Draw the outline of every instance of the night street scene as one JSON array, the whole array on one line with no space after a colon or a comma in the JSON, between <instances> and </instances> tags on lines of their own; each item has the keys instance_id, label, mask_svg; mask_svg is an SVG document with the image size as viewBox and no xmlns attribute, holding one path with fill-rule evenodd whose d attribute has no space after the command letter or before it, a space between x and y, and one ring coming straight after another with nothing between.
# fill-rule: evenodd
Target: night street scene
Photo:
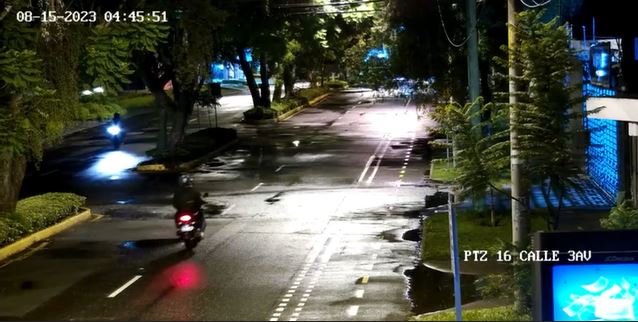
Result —
<instances>
[{"instance_id":1,"label":"night street scene","mask_svg":"<svg viewBox=\"0 0 638 322\"><path fill-rule=\"evenodd\" d=\"M0 0L0 321L42 320L290 321L638 321L638 28L632 1L543 0Z\"/></svg>"}]
</instances>

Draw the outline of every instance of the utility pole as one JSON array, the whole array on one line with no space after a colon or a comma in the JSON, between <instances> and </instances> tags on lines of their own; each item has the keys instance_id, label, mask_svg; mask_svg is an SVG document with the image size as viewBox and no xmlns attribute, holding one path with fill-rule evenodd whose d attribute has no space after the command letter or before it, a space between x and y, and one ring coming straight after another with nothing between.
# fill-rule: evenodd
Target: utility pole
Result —
<instances>
[{"instance_id":1,"label":"utility pole","mask_svg":"<svg viewBox=\"0 0 638 322\"><path fill-rule=\"evenodd\" d=\"M507 0L508 8L508 47L510 51L509 58L509 93L510 113L511 177L512 211L512 243L519 249L526 247L528 243L530 227L526 204L527 196L522 174L522 160L518 159L517 140L517 133L515 126L517 116L516 77L518 72L513 63L512 49L516 46L516 16L517 12L516 3L519 0ZM516 298L515 307L519 312L524 305L522 289L517 285L515 289Z\"/></svg>"},{"instance_id":2,"label":"utility pole","mask_svg":"<svg viewBox=\"0 0 638 322\"><path fill-rule=\"evenodd\" d=\"M478 48L478 33L477 28L476 5L476 0L466 0L466 30L468 39L467 44L468 85L469 91L469 98L470 102L474 102L478 97L480 93L480 76L479 71ZM473 124L478 124L479 119L473 119ZM473 106L474 110L478 106Z\"/></svg>"}]
</instances>

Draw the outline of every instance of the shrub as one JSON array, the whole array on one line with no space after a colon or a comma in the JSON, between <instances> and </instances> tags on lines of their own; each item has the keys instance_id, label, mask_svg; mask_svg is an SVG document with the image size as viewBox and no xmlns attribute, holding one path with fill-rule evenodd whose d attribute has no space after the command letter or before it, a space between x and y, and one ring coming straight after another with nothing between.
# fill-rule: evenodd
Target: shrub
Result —
<instances>
[{"instance_id":1,"label":"shrub","mask_svg":"<svg viewBox=\"0 0 638 322\"><path fill-rule=\"evenodd\" d=\"M308 101L307 99L297 97L293 97L291 98L287 98L277 102L273 102L272 105L272 109L277 110L281 115L281 113L285 113L291 110L300 106L306 105Z\"/></svg>"},{"instance_id":2,"label":"shrub","mask_svg":"<svg viewBox=\"0 0 638 322\"><path fill-rule=\"evenodd\" d=\"M611 230L616 229L634 229L638 228L638 210L634 208L629 200L624 200L621 193L616 206L611 209L609 216L600 220L602 228Z\"/></svg>"},{"instance_id":3,"label":"shrub","mask_svg":"<svg viewBox=\"0 0 638 322\"><path fill-rule=\"evenodd\" d=\"M0 245L12 242L28 234L48 227L57 223L67 217L76 214L80 208L84 205L86 198L72 193L48 193L31 197L18 201L15 214L3 215L0 219Z\"/></svg>"},{"instance_id":4,"label":"shrub","mask_svg":"<svg viewBox=\"0 0 638 322\"><path fill-rule=\"evenodd\" d=\"M331 89L343 89L348 88L348 82L341 80L330 80L326 82L325 81L325 86Z\"/></svg>"},{"instance_id":5,"label":"shrub","mask_svg":"<svg viewBox=\"0 0 638 322\"><path fill-rule=\"evenodd\" d=\"M249 120L261 120L272 119L276 117L278 113L276 110L272 109L268 109L260 107L256 107L246 111L243 113L245 118Z\"/></svg>"},{"instance_id":6,"label":"shrub","mask_svg":"<svg viewBox=\"0 0 638 322\"><path fill-rule=\"evenodd\" d=\"M56 223L70 215L74 214L84 205L86 198L72 193L46 193L46 194L30 197L19 201L16 210L16 215L22 219L26 226L32 231L36 231Z\"/></svg>"},{"instance_id":7,"label":"shrub","mask_svg":"<svg viewBox=\"0 0 638 322\"><path fill-rule=\"evenodd\" d=\"M112 117L114 113L124 114L124 109L116 103L106 103L88 102L79 104L78 108L76 112L75 118L79 120L103 120L108 119Z\"/></svg>"},{"instance_id":8,"label":"shrub","mask_svg":"<svg viewBox=\"0 0 638 322\"><path fill-rule=\"evenodd\" d=\"M15 218L10 218L2 216L0 219L0 245L8 244L20 238L24 233L25 229L23 228L23 224L15 220Z\"/></svg>"},{"instance_id":9,"label":"shrub","mask_svg":"<svg viewBox=\"0 0 638 322\"><path fill-rule=\"evenodd\" d=\"M309 101L326 93L327 93L327 89L322 87L317 87L315 88L311 88L303 89L299 90L296 94L297 97L304 98L308 101Z\"/></svg>"}]
</instances>

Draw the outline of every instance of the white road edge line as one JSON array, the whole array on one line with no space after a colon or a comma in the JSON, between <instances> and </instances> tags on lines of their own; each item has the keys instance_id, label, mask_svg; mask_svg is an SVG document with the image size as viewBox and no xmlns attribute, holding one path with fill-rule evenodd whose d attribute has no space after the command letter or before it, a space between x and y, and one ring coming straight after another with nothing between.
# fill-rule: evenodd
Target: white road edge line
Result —
<instances>
[{"instance_id":1,"label":"white road edge line","mask_svg":"<svg viewBox=\"0 0 638 322\"><path fill-rule=\"evenodd\" d=\"M382 151L383 151L381 155L378 159L373 171L371 175L368 177L367 184L371 184L375 176L379 169L381 161L385 155L386 152L392 141L392 140L393 139L389 138L385 147Z\"/></svg>"},{"instance_id":2,"label":"white road edge line","mask_svg":"<svg viewBox=\"0 0 638 322\"><path fill-rule=\"evenodd\" d=\"M282 165L276 169L275 172L278 172L283 169L286 165Z\"/></svg>"},{"instance_id":3,"label":"white road edge line","mask_svg":"<svg viewBox=\"0 0 638 322\"><path fill-rule=\"evenodd\" d=\"M254 192L255 191L264 184L260 182L260 183L250 190L250 192Z\"/></svg>"},{"instance_id":4,"label":"white road edge line","mask_svg":"<svg viewBox=\"0 0 638 322\"><path fill-rule=\"evenodd\" d=\"M363 298L364 292L363 288L355 291L355 297L358 298Z\"/></svg>"},{"instance_id":5,"label":"white road edge line","mask_svg":"<svg viewBox=\"0 0 638 322\"><path fill-rule=\"evenodd\" d=\"M357 182L358 183L359 183L363 180L371 165L375 157L375 155L371 155L366 164Z\"/></svg>"},{"instance_id":6,"label":"white road edge line","mask_svg":"<svg viewBox=\"0 0 638 322\"><path fill-rule=\"evenodd\" d=\"M232 204L223 211L222 212L220 215L224 215L231 210L237 205L234 204Z\"/></svg>"},{"instance_id":7,"label":"white road edge line","mask_svg":"<svg viewBox=\"0 0 638 322\"><path fill-rule=\"evenodd\" d=\"M142 275L136 275L130 280L119 288L107 296L109 298L113 298L115 297L136 281L142 277Z\"/></svg>"}]
</instances>

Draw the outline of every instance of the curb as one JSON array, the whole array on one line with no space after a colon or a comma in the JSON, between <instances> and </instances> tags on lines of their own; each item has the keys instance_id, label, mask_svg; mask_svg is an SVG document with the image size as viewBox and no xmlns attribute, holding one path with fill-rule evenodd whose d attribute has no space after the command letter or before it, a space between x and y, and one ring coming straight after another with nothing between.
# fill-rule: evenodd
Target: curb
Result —
<instances>
[{"instance_id":1,"label":"curb","mask_svg":"<svg viewBox=\"0 0 638 322\"><path fill-rule=\"evenodd\" d=\"M277 122L277 118L266 119L260 120L252 120L243 118L242 121L242 122L246 124L257 125L269 124L273 124Z\"/></svg>"},{"instance_id":2,"label":"curb","mask_svg":"<svg viewBox=\"0 0 638 322\"><path fill-rule=\"evenodd\" d=\"M134 170L135 171L142 174L151 174L172 173L189 170L194 167L200 164L222 152L238 142L239 140L237 137L216 149L201 157L197 159L181 163L177 167L173 169L167 168L164 164L158 163L154 164L140 165L136 166Z\"/></svg>"},{"instance_id":3,"label":"curb","mask_svg":"<svg viewBox=\"0 0 638 322\"><path fill-rule=\"evenodd\" d=\"M300 112L306 107L314 105L318 103L332 94L332 92L328 92L313 99L313 100L309 101L307 105L305 105L299 106L277 117L277 122L286 121L294 116Z\"/></svg>"},{"instance_id":4,"label":"curb","mask_svg":"<svg viewBox=\"0 0 638 322\"><path fill-rule=\"evenodd\" d=\"M52 226L34 233L4 247L0 248L0 261L1 261L26 249L32 245L38 242L48 238L69 228L75 225L85 221L92 217L91 210L87 208L81 208L81 212L62 221Z\"/></svg>"}]
</instances>

